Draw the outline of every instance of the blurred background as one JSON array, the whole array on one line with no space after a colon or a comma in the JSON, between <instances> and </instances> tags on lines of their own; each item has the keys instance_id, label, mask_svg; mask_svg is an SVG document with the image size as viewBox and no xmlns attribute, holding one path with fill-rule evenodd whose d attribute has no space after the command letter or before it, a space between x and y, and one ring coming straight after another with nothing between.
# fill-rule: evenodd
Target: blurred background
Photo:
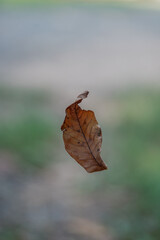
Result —
<instances>
[{"instance_id":1,"label":"blurred background","mask_svg":"<svg viewBox=\"0 0 160 240\"><path fill-rule=\"evenodd\" d=\"M160 1L128 1L94 1L18 0L0 0L0 7L0 239L5 240L154 240L160 239L160 111ZM103 139L101 156L108 166L108 170L100 172L89 174L74 161L65 151L60 128L65 116L65 108L75 100L78 95L88 89L91 95L81 104L82 108L93 110L102 129Z\"/></svg>"}]
</instances>

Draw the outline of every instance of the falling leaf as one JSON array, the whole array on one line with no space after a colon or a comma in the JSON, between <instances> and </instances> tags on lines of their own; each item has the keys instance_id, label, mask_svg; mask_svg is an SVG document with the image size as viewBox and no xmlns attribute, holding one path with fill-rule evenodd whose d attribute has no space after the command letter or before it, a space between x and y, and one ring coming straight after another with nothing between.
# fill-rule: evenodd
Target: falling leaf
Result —
<instances>
[{"instance_id":1,"label":"falling leaf","mask_svg":"<svg viewBox=\"0 0 160 240\"><path fill-rule=\"evenodd\" d=\"M89 173L90 173L107 169L107 167L101 158L100 154L101 150L102 140L102 136L101 129L96 119L93 111L87 110L82 110L79 105L84 98L86 98L89 92L87 91L78 96L79 100L76 101L72 104L66 108L66 115L63 123L61 129L63 132L63 138L66 151Z\"/></svg>"}]
</instances>

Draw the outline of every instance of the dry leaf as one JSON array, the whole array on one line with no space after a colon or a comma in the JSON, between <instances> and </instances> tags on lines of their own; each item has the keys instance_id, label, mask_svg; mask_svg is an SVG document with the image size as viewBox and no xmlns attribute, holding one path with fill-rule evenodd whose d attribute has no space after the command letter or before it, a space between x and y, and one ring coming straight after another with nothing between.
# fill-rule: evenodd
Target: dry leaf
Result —
<instances>
[{"instance_id":1,"label":"dry leaf","mask_svg":"<svg viewBox=\"0 0 160 240\"><path fill-rule=\"evenodd\" d=\"M90 173L107 169L107 167L103 161L100 156L102 140L102 136L101 129L95 117L94 112L89 110L88 111L80 109L79 103L81 103L82 99L86 98L89 92L87 91L78 96L79 100L76 101L68 107L66 109L66 116L61 128L63 132L63 138L65 146L66 151L83 167L84 167L86 171Z\"/></svg>"}]
</instances>

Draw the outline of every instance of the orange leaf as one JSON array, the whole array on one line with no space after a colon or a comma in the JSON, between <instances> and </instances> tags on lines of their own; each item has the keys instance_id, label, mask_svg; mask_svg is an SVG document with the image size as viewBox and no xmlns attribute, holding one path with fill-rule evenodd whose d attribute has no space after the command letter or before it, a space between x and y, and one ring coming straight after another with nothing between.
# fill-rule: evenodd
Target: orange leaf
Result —
<instances>
[{"instance_id":1,"label":"orange leaf","mask_svg":"<svg viewBox=\"0 0 160 240\"><path fill-rule=\"evenodd\" d=\"M95 117L94 112L89 110L88 111L80 109L79 103L81 103L82 99L86 98L89 92L87 91L78 96L79 100L76 101L68 107L66 109L66 116L60 130L64 131L63 132L63 138L65 146L66 151L83 167L84 167L86 171L90 173L107 169L107 167L101 158L100 153L101 152L102 136L101 129Z\"/></svg>"}]
</instances>

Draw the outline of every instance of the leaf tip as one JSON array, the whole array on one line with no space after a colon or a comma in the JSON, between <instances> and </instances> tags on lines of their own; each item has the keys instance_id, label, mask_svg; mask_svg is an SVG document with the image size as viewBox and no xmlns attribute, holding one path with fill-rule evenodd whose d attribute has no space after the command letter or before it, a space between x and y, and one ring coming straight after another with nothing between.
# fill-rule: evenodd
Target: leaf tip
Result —
<instances>
[{"instance_id":1,"label":"leaf tip","mask_svg":"<svg viewBox=\"0 0 160 240\"><path fill-rule=\"evenodd\" d=\"M88 98L87 97L89 93L89 91L86 91L81 94L77 96L79 97L76 97L82 99Z\"/></svg>"}]
</instances>

